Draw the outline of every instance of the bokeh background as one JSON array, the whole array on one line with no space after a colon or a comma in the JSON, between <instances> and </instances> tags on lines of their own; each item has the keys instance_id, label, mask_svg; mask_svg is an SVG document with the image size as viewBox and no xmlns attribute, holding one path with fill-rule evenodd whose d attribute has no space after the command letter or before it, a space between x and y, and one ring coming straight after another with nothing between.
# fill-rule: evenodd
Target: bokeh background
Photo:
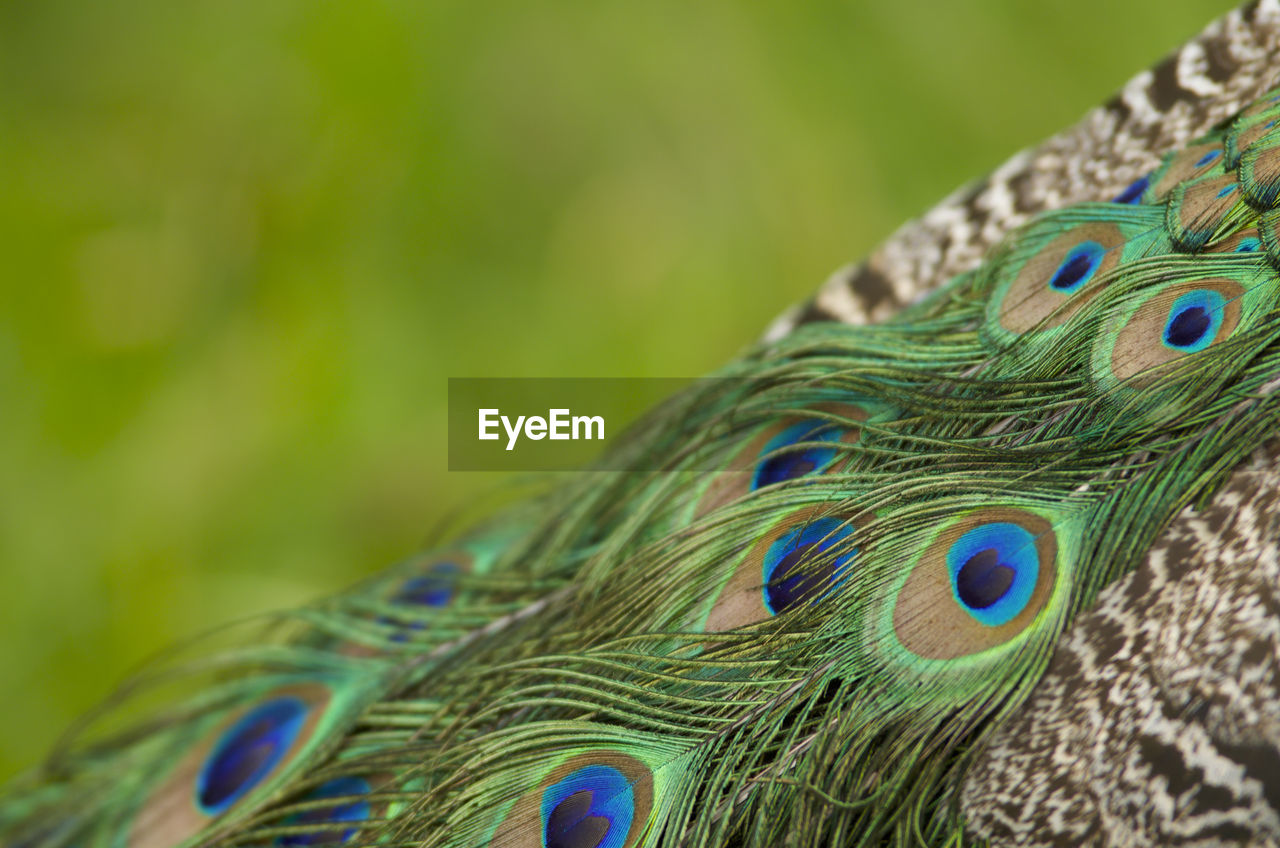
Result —
<instances>
[{"instance_id":1,"label":"bokeh background","mask_svg":"<svg viewBox=\"0 0 1280 848\"><path fill-rule=\"evenodd\" d=\"M0 2L0 696L0 780L35 761L61 730L156 648L219 622L326 594L413 551L437 518L500 480L445 470L445 405L447 376L691 376L713 369L758 334L774 315L956 186L1069 122L1229 6L1220 0L729 3L676 0L550 4L499 0L185 0Z\"/></svg>"}]
</instances>

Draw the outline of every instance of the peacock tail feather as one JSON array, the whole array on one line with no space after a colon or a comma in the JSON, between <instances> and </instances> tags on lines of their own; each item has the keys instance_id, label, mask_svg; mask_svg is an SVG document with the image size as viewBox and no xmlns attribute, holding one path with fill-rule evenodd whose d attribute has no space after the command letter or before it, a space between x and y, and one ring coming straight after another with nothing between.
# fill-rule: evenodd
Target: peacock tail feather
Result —
<instances>
[{"instance_id":1,"label":"peacock tail feather","mask_svg":"<svg viewBox=\"0 0 1280 848\"><path fill-rule=\"evenodd\" d=\"M1040 703L1051 736L1057 702L1042 703L1058 647L1109 591L1140 571L1190 505L1207 505L1276 428L1280 403L1280 90L1271 91L1280 5L1263 2L1232 14L1186 48L1236 87L1194 117L1180 112L1163 128L1179 145L1138 173L1072 183L1079 196L1041 195L1038 209L1005 210L951 246L984 249L981 263L941 252L906 266L895 257L937 222L927 219L782 323L737 361L652 412L632 429L613 466L656 470L584 474L347 593L274 618L236 641L157 665L123 692L0 803L0 841L25 848L310 845L546 846L553 848L688 846L1034 844L1035 812L1011 818L1019 745L1003 734ZM994 181L942 206L980 205ZM908 268L922 297L898 298L902 269ZM1033 173L1025 156L1001 172Z\"/></svg>"}]
</instances>

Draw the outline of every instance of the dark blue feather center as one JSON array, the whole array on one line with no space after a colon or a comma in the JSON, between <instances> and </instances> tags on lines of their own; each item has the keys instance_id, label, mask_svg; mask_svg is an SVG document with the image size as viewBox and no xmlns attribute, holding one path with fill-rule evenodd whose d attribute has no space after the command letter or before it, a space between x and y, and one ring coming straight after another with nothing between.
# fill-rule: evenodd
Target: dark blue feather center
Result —
<instances>
[{"instance_id":1,"label":"dark blue feather center","mask_svg":"<svg viewBox=\"0 0 1280 848\"><path fill-rule=\"evenodd\" d=\"M840 585L857 551L850 543L852 530L842 519L832 517L815 520L783 535L771 544L763 559L765 607L775 616L802 604L816 602Z\"/></svg>"},{"instance_id":2,"label":"dark blue feather center","mask_svg":"<svg viewBox=\"0 0 1280 848\"><path fill-rule=\"evenodd\" d=\"M597 848L606 838L610 830L610 819L606 816L592 814L594 791L582 790L567 797L552 810L546 821L544 845L548 848Z\"/></svg>"},{"instance_id":3,"label":"dark blue feather center","mask_svg":"<svg viewBox=\"0 0 1280 848\"><path fill-rule=\"evenodd\" d=\"M836 458L836 448L816 445L803 449L788 450L790 446L808 442L825 443L837 443L843 436L845 431L829 422L821 420L808 420L788 427L768 442L760 453L762 459L757 465L752 487L754 489L796 478L824 469Z\"/></svg>"},{"instance_id":4,"label":"dark blue feather center","mask_svg":"<svg viewBox=\"0 0 1280 848\"><path fill-rule=\"evenodd\" d=\"M1209 289L1202 289L1186 293L1175 300L1169 312L1163 332L1163 342L1166 346L1185 353L1197 352L1209 346L1217 335L1222 323L1225 300L1219 292Z\"/></svg>"},{"instance_id":5,"label":"dark blue feather center","mask_svg":"<svg viewBox=\"0 0 1280 848\"><path fill-rule=\"evenodd\" d=\"M201 811L210 816L222 813L259 783L284 757L296 739L304 723L308 709L306 704L297 697L287 696L273 699L261 705L246 715L222 735L197 778L197 802Z\"/></svg>"},{"instance_id":6,"label":"dark blue feather center","mask_svg":"<svg viewBox=\"0 0 1280 848\"><path fill-rule=\"evenodd\" d=\"M998 549L989 548L980 551L969 558L961 567L956 576L956 591L962 603L972 609L986 609L994 605L1007 595L1015 580L1017 570L1000 562Z\"/></svg>"},{"instance_id":7,"label":"dark blue feather center","mask_svg":"<svg viewBox=\"0 0 1280 848\"><path fill-rule=\"evenodd\" d=\"M1039 554L1033 534L1018 524L1010 522L991 522L977 526L962 534L949 548L946 555L954 596L961 606L979 623L988 626L1000 626L1012 620L1026 608L1033 594L1040 572Z\"/></svg>"},{"instance_id":8,"label":"dark blue feather center","mask_svg":"<svg viewBox=\"0 0 1280 848\"><path fill-rule=\"evenodd\" d=\"M1191 306L1180 311L1171 317L1166 327L1165 336L1166 343L1176 347L1190 347L1202 339L1211 325L1211 317L1206 309L1200 306Z\"/></svg>"},{"instance_id":9,"label":"dark blue feather center","mask_svg":"<svg viewBox=\"0 0 1280 848\"><path fill-rule=\"evenodd\" d=\"M462 570L457 564L450 562L441 562L433 566L428 574L406 580L391 599L393 603L437 608L446 606L452 601L455 591L454 578ZM407 631L424 630L425 624L420 621L411 621L402 625L405 629L390 635L390 641L403 642L409 637ZM377 619L380 624L391 625L397 623L387 616L381 616Z\"/></svg>"},{"instance_id":10,"label":"dark blue feather center","mask_svg":"<svg viewBox=\"0 0 1280 848\"><path fill-rule=\"evenodd\" d=\"M766 587L767 605L776 614L786 611L802 601L813 597L830 582L833 570L832 563L816 563L819 559L820 547L816 544L805 544L792 549L779 560Z\"/></svg>"},{"instance_id":11,"label":"dark blue feather center","mask_svg":"<svg viewBox=\"0 0 1280 848\"><path fill-rule=\"evenodd\" d=\"M630 829L635 814L634 795L630 782L622 772L612 766L593 764L577 769L544 791L541 803L543 823L543 843L546 848L622 848Z\"/></svg>"},{"instance_id":12,"label":"dark blue feather center","mask_svg":"<svg viewBox=\"0 0 1280 848\"><path fill-rule=\"evenodd\" d=\"M282 836L276 840L276 844L282 846L305 846L346 842L355 834L358 828L352 827L334 827L330 825L351 822L361 822L370 818L371 806L366 797L372 789L366 779L352 776L333 779L321 784L300 800L311 802L332 798L340 800L329 806L319 806L290 816L281 823L288 827L314 826L313 830Z\"/></svg>"},{"instance_id":13,"label":"dark blue feather center","mask_svg":"<svg viewBox=\"0 0 1280 848\"><path fill-rule=\"evenodd\" d=\"M1150 182L1148 176L1144 176L1139 178L1132 183L1118 195L1111 200L1115 203L1133 205L1140 203L1144 194L1149 186Z\"/></svg>"},{"instance_id":14,"label":"dark blue feather center","mask_svg":"<svg viewBox=\"0 0 1280 848\"><path fill-rule=\"evenodd\" d=\"M442 607L448 604L453 595L453 577L460 569L455 563L445 562L433 566L430 574L410 579L403 584L393 599L393 602L435 607Z\"/></svg>"},{"instance_id":15,"label":"dark blue feather center","mask_svg":"<svg viewBox=\"0 0 1280 848\"><path fill-rule=\"evenodd\" d=\"M1097 242L1090 240L1076 245L1063 260L1049 282L1049 286L1060 293L1069 294L1079 289L1095 274L1105 256L1105 248Z\"/></svg>"},{"instance_id":16,"label":"dark blue feather center","mask_svg":"<svg viewBox=\"0 0 1280 848\"><path fill-rule=\"evenodd\" d=\"M1198 160L1194 163L1194 167L1203 167L1217 160L1221 155L1222 151L1215 149L1206 153Z\"/></svg>"}]
</instances>

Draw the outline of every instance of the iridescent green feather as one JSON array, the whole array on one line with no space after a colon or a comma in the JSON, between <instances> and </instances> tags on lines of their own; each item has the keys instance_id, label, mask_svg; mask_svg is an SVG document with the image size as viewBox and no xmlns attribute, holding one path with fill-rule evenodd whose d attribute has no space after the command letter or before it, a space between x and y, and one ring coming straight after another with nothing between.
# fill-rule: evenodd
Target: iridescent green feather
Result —
<instances>
[{"instance_id":1,"label":"iridescent green feather","mask_svg":"<svg viewBox=\"0 0 1280 848\"><path fill-rule=\"evenodd\" d=\"M810 325L758 348L645 418L618 449L630 465L654 471L584 474L474 532L345 594L281 618L248 647L185 666L205 674L186 698L62 753L0 805L0 838L21 846L261 844L712 846L956 844L962 827L955 801L968 761L994 727L1026 701L1063 631L1107 583L1134 567L1173 516L1213 488L1276 425L1280 286L1273 175L1280 146L1264 130L1275 109L1265 103L1163 163L1136 205L1089 203L1045 214L1010 235L981 268L880 326ZM312 721L309 736L288 723L298 714ZM161 682L178 672L165 665L150 678Z\"/></svg>"}]
</instances>

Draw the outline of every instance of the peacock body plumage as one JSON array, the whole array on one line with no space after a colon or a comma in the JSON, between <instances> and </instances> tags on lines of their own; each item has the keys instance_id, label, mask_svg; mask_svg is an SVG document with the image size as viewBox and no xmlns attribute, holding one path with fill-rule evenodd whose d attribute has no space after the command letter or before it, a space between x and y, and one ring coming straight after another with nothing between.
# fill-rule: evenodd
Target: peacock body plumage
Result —
<instances>
[{"instance_id":1,"label":"peacock body plumage","mask_svg":"<svg viewBox=\"0 0 1280 848\"><path fill-rule=\"evenodd\" d=\"M156 665L125 689L0 803L0 841L25 848L310 844L618 848L645 845L1271 844L1280 838L1277 581L1277 420L1280 404L1280 3L1262 0L1227 16L1071 131L1016 159L894 236L868 263L841 273L739 360L660 407L633 428L613 466L660 469L583 474L362 585Z\"/></svg>"}]
</instances>

